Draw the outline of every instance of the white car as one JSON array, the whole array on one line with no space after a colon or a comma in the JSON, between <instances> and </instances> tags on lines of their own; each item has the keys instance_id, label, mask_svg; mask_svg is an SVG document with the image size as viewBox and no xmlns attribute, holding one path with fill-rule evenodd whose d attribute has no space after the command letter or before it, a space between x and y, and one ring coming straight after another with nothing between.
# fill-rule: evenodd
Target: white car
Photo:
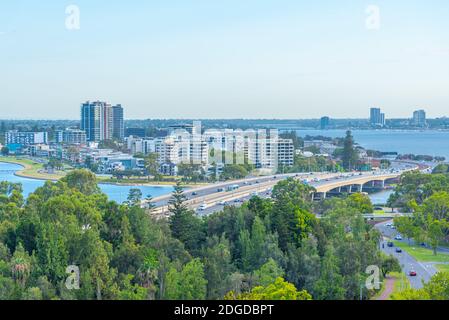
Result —
<instances>
[{"instance_id":1,"label":"white car","mask_svg":"<svg viewBox=\"0 0 449 320\"><path fill-rule=\"evenodd\" d=\"M207 209L207 205L205 204L201 205L198 209L200 211L205 211Z\"/></svg>"},{"instance_id":2,"label":"white car","mask_svg":"<svg viewBox=\"0 0 449 320\"><path fill-rule=\"evenodd\" d=\"M396 234L395 240L401 241L402 240L403 240L402 236L398 234L397 236Z\"/></svg>"}]
</instances>

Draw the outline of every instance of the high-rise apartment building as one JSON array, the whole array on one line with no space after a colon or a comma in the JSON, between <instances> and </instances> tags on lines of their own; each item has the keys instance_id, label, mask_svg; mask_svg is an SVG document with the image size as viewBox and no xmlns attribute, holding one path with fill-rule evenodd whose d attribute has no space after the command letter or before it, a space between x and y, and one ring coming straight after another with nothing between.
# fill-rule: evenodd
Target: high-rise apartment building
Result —
<instances>
[{"instance_id":1,"label":"high-rise apartment building","mask_svg":"<svg viewBox=\"0 0 449 320\"><path fill-rule=\"evenodd\" d=\"M87 141L92 142L97 142L105 140L110 140L114 138L119 139L123 139L124 135L123 112L123 108L119 105L113 107L108 103L100 101L90 102L89 101L81 105L81 130L86 132Z\"/></svg>"},{"instance_id":2,"label":"high-rise apartment building","mask_svg":"<svg viewBox=\"0 0 449 320\"><path fill-rule=\"evenodd\" d=\"M426 112L423 110L418 110L413 113L413 125L417 126L422 127L426 126L427 123L426 118Z\"/></svg>"},{"instance_id":3,"label":"high-rise apartment building","mask_svg":"<svg viewBox=\"0 0 449 320\"><path fill-rule=\"evenodd\" d=\"M381 109L379 108L371 108L370 111L370 122L371 126L376 127L384 127L385 125L385 114L381 112Z\"/></svg>"},{"instance_id":4,"label":"high-rise apartment building","mask_svg":"<svg viewBox=\"0 0 449 320\"><path fill-rule=\"evenodd\" d=\"M124 130L125 132L124 125L124 112L122 107L119 103L118 105L112 107L113 119L113 138L122 141L124 138Z\"/></svg>"},{"instance_id":5,"label":"high-rise apartment building","mask_svg":"<svg viewBox=\"0 0 449 320\"><path fill-rule=\"evenodd\" d=\"M330 122L330 118L326 116L324 117L322 117L320 121L320 126L321 130L325 130L328 129Z\"/></svg>"}]
</instances>

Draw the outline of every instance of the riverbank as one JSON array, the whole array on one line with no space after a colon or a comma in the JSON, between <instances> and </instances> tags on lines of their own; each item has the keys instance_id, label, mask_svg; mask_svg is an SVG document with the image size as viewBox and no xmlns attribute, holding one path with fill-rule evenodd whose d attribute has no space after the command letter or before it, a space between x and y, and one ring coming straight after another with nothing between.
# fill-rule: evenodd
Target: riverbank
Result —
<instances>
[{"instance_id":1,"label":"riverbank","mask_svg":"<svg viewBox=\"0 0 449 320\"><path fill-rule=\"evenodd\" d=\"M0 162L19 165L24 168L14 173L16 176L29 179L55 182L64 177L71 170L65 171L57 171L53 174L44 172L45 171L44 164L31 159L12 157L0 157ZM112 179L108 177L97 176L97 180L99 184L121 186L140 186L144 187L159 186L172 186L176 185L176 181L150 181L146 182L139 180L122 180ZM194 184L185 184L186 187L199 187L209 185L205 183L198 183Z\"/></svg>"},{"instance_id":2,"label":"riverbank","mask_svg":"<svg viewBox=\"0 0 449 320\"><path fill-rule=\"evenodd\" d=\"M0 162L19 165L23 167L23 169L16 172L15 171L15 175L24 178L39 180L50 181L56 181L62 178L67 174L63 171L57 171L53 174L41 172L45 170L43 164L37 162L30 159L19 158L15 157L0 157Z\"/></svg>"}]
</instances>

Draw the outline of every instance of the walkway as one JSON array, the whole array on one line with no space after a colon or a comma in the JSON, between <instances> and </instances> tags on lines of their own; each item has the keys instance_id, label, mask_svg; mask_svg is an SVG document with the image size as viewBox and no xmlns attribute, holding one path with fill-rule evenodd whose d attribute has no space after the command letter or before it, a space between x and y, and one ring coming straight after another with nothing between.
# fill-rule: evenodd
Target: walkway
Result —
<instances>
[{"instance_id":1,"label":"walkway","mask_svg":"<svg viewBox=\"0 0 449 320\"><path fill-rule=\"evenodd\" d=\"M385 287L382 293L376 300L389 300L390 297L393 292L396 279L392 277L388 276L385 279Z\"/></svg>"}]
</instances>

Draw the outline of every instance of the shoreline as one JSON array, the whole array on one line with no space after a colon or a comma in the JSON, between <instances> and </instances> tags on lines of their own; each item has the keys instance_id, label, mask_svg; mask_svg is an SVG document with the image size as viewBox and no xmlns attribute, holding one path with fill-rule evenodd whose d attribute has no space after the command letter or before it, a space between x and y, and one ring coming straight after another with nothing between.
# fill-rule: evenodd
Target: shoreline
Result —
<instances>
[{"instance_id":1,"label":"shoreline","mask_svg":"<svg viewBox=\"0 0 449 320\"><path fill-rule=\"evenodd\" d=\"M13 164L18 165L22 167L22 169L15 171L13 174L18 177L33 180L42 181L46 182L47 181L56 182L60 180L64 176L54 177L46 176L43 173L41 178L33 175L24 173L25 170L32 170L33 168L31 165L23 162L18 159L7 159L4 157L0 157L0 163ZM161 182L139 183L113 182L101 181L100 179L97 183L100 185L109 185L129 187L154 187L175 186L177 182ZM184 186L189 188L194 187L200 187L210 185L205 183L200 184L185 184ZM29 161L34 161L29 159L23 159Z\"/></svg>"}]
</instances>

